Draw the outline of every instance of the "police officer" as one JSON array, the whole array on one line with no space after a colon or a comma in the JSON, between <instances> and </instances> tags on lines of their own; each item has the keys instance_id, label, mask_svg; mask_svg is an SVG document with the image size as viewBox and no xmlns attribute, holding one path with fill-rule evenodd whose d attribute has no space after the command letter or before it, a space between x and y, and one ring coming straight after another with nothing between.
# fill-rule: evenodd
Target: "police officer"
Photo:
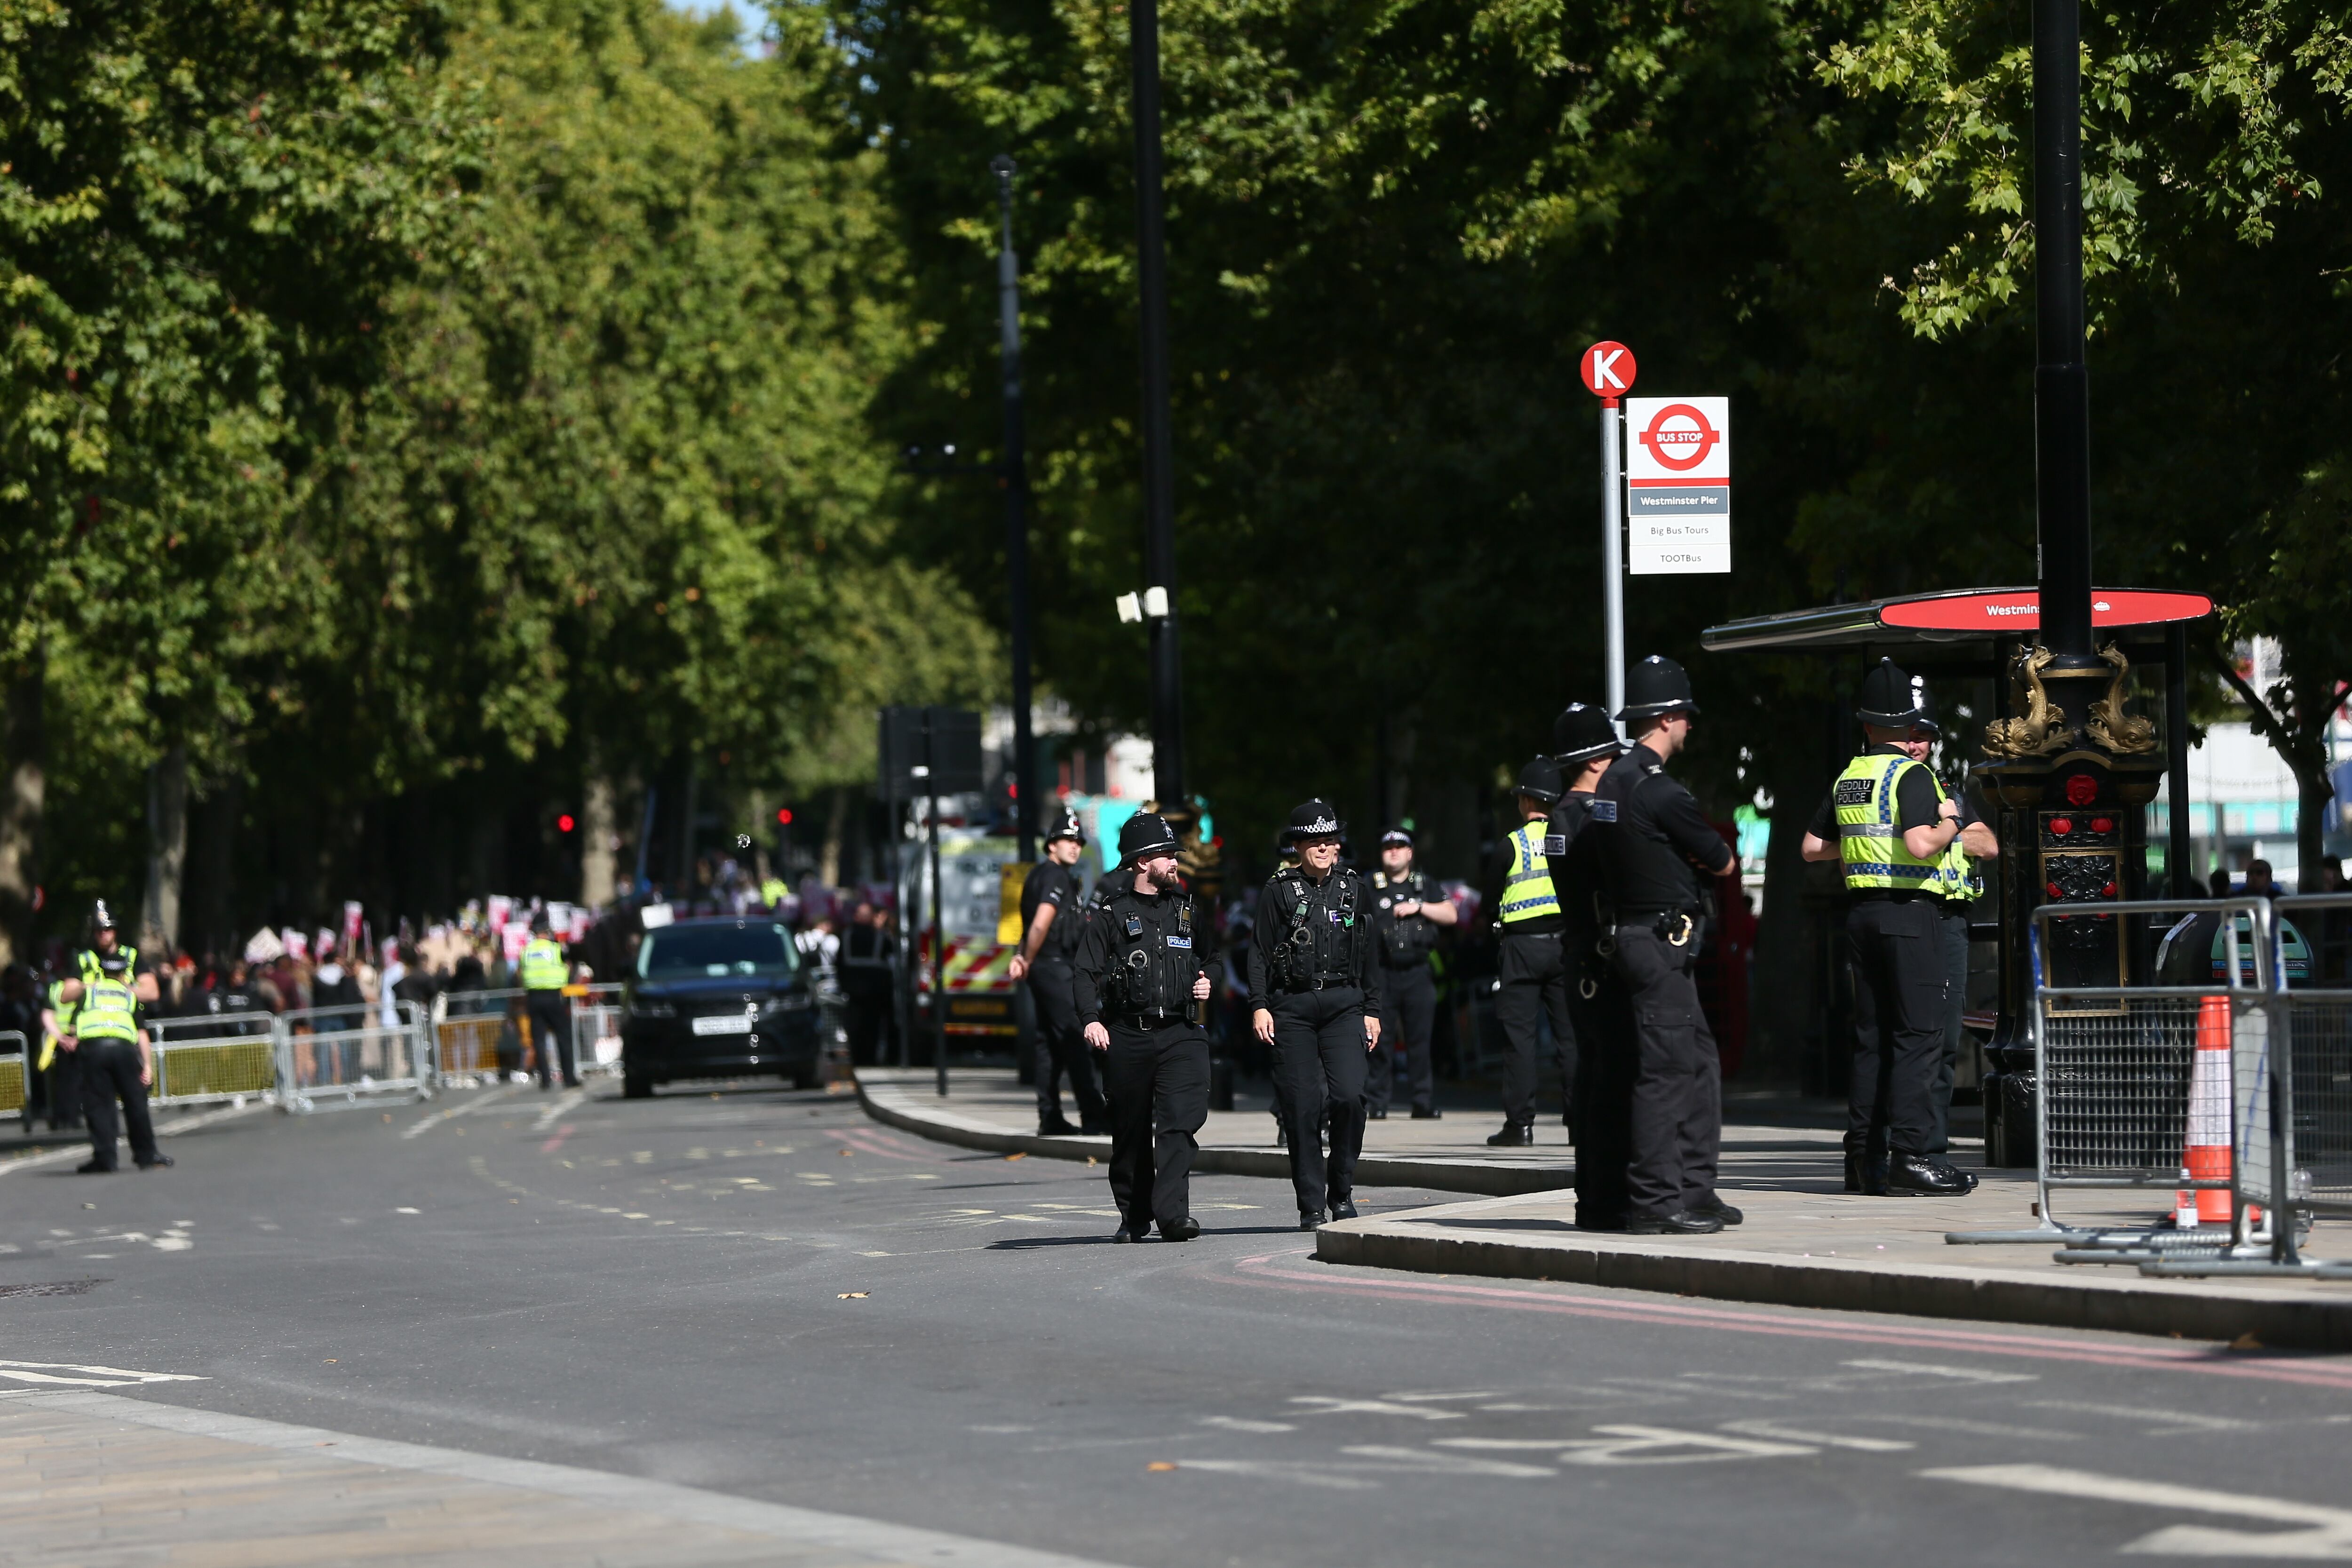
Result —
<instances>
[{"instance_id":1,"label":"police officer","mask_svg":"<svg viewBox=\"0 0 2352 1568\"><path fill-rule=\"evenodd\" d=\"M1930 1152L1948 1158L1951 1100L1959 1055L1967 1040L1965 1020L1970 951L1969 910L1985 890L1980 861L1999 855L1998 837L1974 806L1965 784L1952 794L1961 830L1940 858L1936 889L1940 936L1939 945L1946 970L1947 992L1943 1020L1942 1049L1930 1095L1937 1131ZM1907 755L1925 764L1940 736L1940 727L1929 710L1914 723L1905 745Z\"/></svg>"},{"instance_id":2,"label":"police officer","mask_svg":"<svg viewBox=\"0 0 2352 1568\"><path fill-rule=\"evenodd\" d=\"M1628 671L1624 710L1633 744L1607 769L1597 786L1586 833L1595 836L1601 894L1600 943L1624 990L1635 1061L1626 1190L1626 1229L1633 1234L1712 1234L1743 1217L1715 1192L1721 1129L1719 1058L1691 974L1702 937L1705 900L1693 871L1713 878L1730 871L1732 849L1704 817L1689 791L1664 772L1664 763L1685 745L1697 710L1686 674L1675 660L1654 655Z\"/></svg>"},{"instance_id":3,"label":"police officer","mask_svg":"<svg viewBox=\"0 0 2352 1568\"><path fill-rule=\"evenodd\" d=\"M89 921L90 946L77 956L76 975L58 987L60 1049L71 1055L92 1142L93 1158L78 1168L79 1173L105 1173L118 1169L120 1127L126 1124L134 1162L142 1170L174 1164L171 1157L159 1152L147 1105L147 1088L152 1081L152 1047L140 1017L141 1005L157 1001L160 993L152 970L142 971L136 949L123 945L107 904L97 901ZM121 1107L121 1125L115 1115L118 1098Z\"/></svg>"},{"instance_id":4,"label":"police officer","mask_svg":"<svg viewBox=\"0 0 2352 1568\"><path fill-rule=\"evenodd\" d=\"M1846 1190L1878 1194L1958 1195L1973 1189L1976 1180L1936 1153L1937 1119L1932 1102L1944 1039L1948 985L1937 893L1947 852L1960 835L1959 813L1931 770L1906 745L1924 707L1909 678L1887 658L1865 677L1857 710L1867 744L1835 780L1801 845L1806 860L1840 862L1848 895L1847 945L1854 984L1855 1039L1845 1152Z\"/></svg>"},{"instance_id":5,"label":"police officer","mask_svg":"<svg viewBox=\"0 0 2352 1568\"><path fill-rule=\"evenodd\" d=\"M1598 949L1601 882L1598 867L1598 837L1585 834L1601 779L1624 749L1605 710L1579 702L1570 704L1554 721L1554 759L1569 786L1547 822L1546 856L1561 906L1563 961L1568 983L1568 1008L1578 1047L1570 1105L1579 1227L1598 1230L1623 1230L1627 1220L1626 1175L1630 1159L1633 1092L1638 1066L1624 987Z\"/></svg>"},{"instance_id":6,"label":"police officer","mask_svg":"<svg viewBox=\"0 0 2352 1568\"><path fill-rule=\"evenodd\" d=\"M1160 815L1139 812L1119 829L1121 861L1079 936L1073 983L1085 1043L1102 1055L1112 1140L1109 1181L1121 1218L1115 1242L1140 1240L1156 1218L1163 1241L1190 1241L1201 1231L1189 1211L1189 1175L1208 1108L1210 1052L1206 1031L1196 1016L1211 993L1212 922L1178 875L1176 836Z\"/></svg>"},{"instance_id":7,"label":"police officer","mask_svg":"<svg viewBox=\"0 0 2352 1568\"><path fill-rule=\"evenodd\" d=\"M1413 1120L1435 1119L1443 1115L1434 1105L1431 1045L1437 998L1429 960L1442 929L1456 925L1459 912L1433 880L1416 869L1412 833L1400 826L1387 831L1381 839L1381 869L1370 878L1371 923L1381 970L1380 990L1383 1046L1370 1056L1367 1089L1367 1116L1385 1120L1392 1093L1395 1047L1405 1047Z\"/></svg>"},{"instance_id":8,"label":"police officer","mask_svg":"<svg viewBox=\"0 0 2352 1568\"><path fill-rule=\"evenodd\" d=\"M1364 1090L1369 1054L1379 1047L1382 995L1364 884L1354 869L1339 866L1343 827L1333 806L1318 798L1296 807L1290 819L1300 864L1276 872L1261 891L1254 915L1250 974L1254 1032L1273 1048L1301 1230L1313 1230L1325 1219L1356 1218L1351 1185L1365 1121ZM1330 1150L1324 1160L1322 1140L1328 1130Z\"/></svg>"},{"instance_id":9,"label":"police officer","mask_svg":"<svg viewBox=\"0 0 2352 1568\"><path fill-rule=\"evenodd\" d=\"M1560 770L1549 757L1538 756L1520 771L1517 788L1521 824L1505 837L1496 907L1499 934L1495 1015L1509 1050L1503 1083L1504 1126L1486 1142L1494 1146L1532 1145L1540 1019L1548 1016L1563 1066L1563 1100L1571 1093L1577 1045L1567 1009L1568 986L1561 946L1562 918L1546 850L1548 817L1562 795Z\"/></svg>"},{"instance_id":10,"label":"police officer","mask_svg":"<svg viewBox=\"0 0 2352 1568\"><path fill-rule=\"evenodd\" d=\"M1076 868L1085 845L1085 834L1075 815L1064 809L1049 829L1045 841L1045 858L1029 869L1020 893L1024 937L1010 968L1011 978L1027 984L1034 1006L1038 1033L1036 1082L1041 1136L1108 1131L1091 1056L1080 1036L1072 961L1083 920L1080 906L1084 890ZM1074 1129L1061 1111L1058 1082L1066 1072L1080 1114L1080 1124Z\"/></svg>"},{"instance_id":11,"label":"police officer","mask_svg":"<svg viewBox=\"0 0 2352 1568\"><path fill-rule=\"evenodd\" d=\"M538 1080L543 1091L552 1088L552 1068L560 1052L562 1080L565 1088L579 1088L571 1024L571 1004L563 990L570 979L570 967L562 946L551 933L549 919L543 911L531 918L532 939L521 952L520 969L535 1044Z\"/></svg>"}]
</instances>

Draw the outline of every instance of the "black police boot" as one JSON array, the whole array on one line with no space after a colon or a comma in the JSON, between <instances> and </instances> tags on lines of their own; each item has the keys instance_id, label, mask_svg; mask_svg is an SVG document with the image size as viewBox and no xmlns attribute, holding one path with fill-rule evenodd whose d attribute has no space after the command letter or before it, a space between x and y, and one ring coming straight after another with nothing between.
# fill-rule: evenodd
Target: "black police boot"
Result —
<instances>
[{"instance_id":1,"label":"black police boot","mask_svg":"<svg viewBox=\"0 0 2352 1568\"><path fill-rule=\"evenodd\" d=\"M175 1163L173 1158L166 1154L159 1153L151 1160L137 1162L141 1170L173 1167Z\"/></svg>"},{"instance_id":2,"label":"black police boot","mask_svg":"<svg viewBox=\"0 0 2352 1568\"><path fill-rule=\"evenodd\" d=\"M1387 1120L1388 1112L1385 1107L1369 1108L1366 1112L1368 1120Z\"/></svg>"},{"instance_id":3,"label":"black police boot","mask_svg":"<svg viewBox=\"0 0 2352 1568\"><path fill-rule=\"evenodd\" d=\"M1443 1113L1442 1110L1433 1107L1424 1107L1415 1106L1411 1112L1411 1120L1432 1120L1442 1119Z\"/></svg>"},{"instance_id":4,"label":"black police boot","mask_svg":"<svg viewBox=\"0 0 2352 1568\"><path fill-rule=\"evenodd\" d=\"M1322 1215L1318 1211L1301 1210L1299 1215L1299 1230L1308 1232L1318 1230L1324 1222Z\"/></svg>"},{"instance_id":5,"label":"black police boot","mask_svg":"<svg viewBox=\"0 0 2352 1568\"><path fill-rule=\"evenodd\" d=\"M1692 1236L1715 1234L1724 1229L1724 1221L1714 1216L1685 1211L1664 1213L1635 1210L1627 1215L1625 1230L1628 1234L1641 1236Z\"/></svg>"},{"instance_id":6,"label":"black police boot","mask_svg":"<svg viewBox=\"0 0 2352 1568\"><path fill-rule=\"evenodd\" d=\"M1343 1197L1332 1201L1329 1205L1330 1217L1334 1220L1353 1220L1360 1216L1351 1197Z\"/></svg>"},{"instance_id":7,"label":"black police boot","mask_svg":"<svg viewBox=\"0 0 2352 1568\"><path fill-rule=\"evenodd\" d=\"M1935 1155L1901 1154L1892 1157L1883 1190L1890 1195L1917 1195L1955 1196L1967 1194L1976 1184L1974 1179Z\"/></svg>"},{"instance_id":8,"label":"black police boot","mask_svg":"<svg viewBox=\"0 0 2352 1568\"><path fill-rule=\"evenodd\" d=\"M1488 1145L1499 1147L1530 1146L1535 1142L1532 1125L1507 1122L1500 1131L1485 1141Z\"/></svg>"},{"instance_id":9,"label":"black police boot","mask_svg":"<svg viewBox=\"0 0 2352 1568\"><path fill-rule=\"evenodd\" d=\"M1872 1195L1886 1195L1887 1187L1888 1156L1883 1151L1874 1157L1849 1150L1844 1160L1844 1192Z\"/></svg>"},{"instance_id":10,"label":"black police boot","mask_svg":"<svg viewBox=\"0 0 2352 1568\"><path fill-rule=\"evenodd\" d=\"M76 1173L112 1173L117 1168L114 1164L102 1162L95 1157L90 1160L76 1167Z\"/></svg>"},{"instance_id":11,"label":"black police boot","mask_svg":"<svg viewBox=\"0 0 2352 1568\"><path fill-rule=\"evenodd\" d=\"M1058 1113L1049 1118L1040 1117L1039 1136L1065 1136L1073 1134L1077 1130L1064 1117Z\"/></svg>"},{"instance_id":12,"label":"black police boot","mask_svg":"<svg viewBox=\"0 0 2352 1568\"><path fill-rule=\"evenodd\" d=\"M1718 1194L1711 1194L1706 1202L1693 1206L1688 1212L1695 1215L1715 1217L1725 1226L1739 1226L1744 1220L1743 1211L1724 1202Z\"/></svg>"},{"instance_id":13,"label":"black police boot","mask_svg":"<svg viewBox=\"0 0 2352 1568\"><path fill-rule=\"evenodd\" d=\"M1188 1216L1177 1224L1172 1229L1163 1225L1161 1231L1162 1240L1169 1242L1188 1242L1200 1236L1202 1227L1197 1220Z\"/></svg>"},{"instance_id":14,"label":"black police boot","mask_svg":"<svg viewBox=\"0 0 2352 1568\"><path fill-rule=\"evenodd\" d=\"M1131 1244L1137 1239L1135 1234L1130 1232L1123 1223L1110 1240L1115 1244Z\"/></svg>"}]
</instances>

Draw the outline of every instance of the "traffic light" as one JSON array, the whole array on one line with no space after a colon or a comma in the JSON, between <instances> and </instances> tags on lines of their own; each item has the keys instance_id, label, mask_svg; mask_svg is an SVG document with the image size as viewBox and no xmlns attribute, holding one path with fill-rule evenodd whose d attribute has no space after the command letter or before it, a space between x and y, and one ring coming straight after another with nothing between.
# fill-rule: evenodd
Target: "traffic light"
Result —
<instances>
[{"instance_id":1,"label":"traffic light","mask_svg":"<svg viewBox=\"0 0 2352 1568\"><path fill-rule=\"evenodd\" d=\"M576 826L574 817L569 813L560 814L557 819L557 825L561 833L567 835L571 834Z\"/></svg>"},{"instance_id":2,"label":"traffic light","mask_svg":"<svg viewBox=\"0 0 2352 1568\"><path fill-rule=\"evenodd\" d=\"M788 806L779 807L776 816L776 819L780 826L789 827L793 820L793 811Z\"/></svg>"}]
</instances>

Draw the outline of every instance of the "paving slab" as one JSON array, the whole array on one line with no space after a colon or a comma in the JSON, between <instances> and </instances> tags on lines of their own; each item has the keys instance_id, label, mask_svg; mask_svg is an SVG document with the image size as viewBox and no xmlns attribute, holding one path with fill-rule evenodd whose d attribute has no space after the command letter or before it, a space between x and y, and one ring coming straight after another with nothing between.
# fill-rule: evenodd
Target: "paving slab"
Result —
<instances>
[{"instance_id":1,"label":"paving slab","mask_svg":"<svg viewBox=\"0 0 2352 1568\"><path fill-rule=\"evenodd\" d=\"M1327 1225L1317 1233L1316 1257L1326 1262L1441 1274L1545 1279L1744 1301L2137 1332L2299 1349L2352 1351L2352 1280L2147 1279L2130 1265L2059 1264L2056 1242L1955 1247L1947 1232L2025 1229L2036 1224L2032 1172L1982 1167L1979 1142L1955 1138L1954 1161L1979 1175L1979 1189L1964 1198L1875 1198L1843 1192L1843 1136L1832 1128L1728 1123L1725 1131L1720 1190L1748 1215L1744 1224L1712 1237L1642 1237L1580 1230L1574 1226L1573 1153L1559 1126L1539 1127L1535 1148L1486 1150L1485 1118L1415 1122L1391 1119L1369 1125L1359 1184L1483 1194L1479 1199ZM1034 1100L1009 1070L959 1069L943 1101L928 1071L861 1068L858 1091L869 1115L910 1132L964 1146L1067 1159L1105 1158L1108 1139L1035 1135ZM1213 1114L1201 1137L1200 1171L1287 1179L1286 1155L1270 1143L1270 1118L1255 1110ZM2065 1211L2070 1225L2147 1225L2161 1194L2116 1193ZM2320 1260L2352 1260L2352 1226L2322 1223L2304 1251Z\"/></svg>"}]
</instances>

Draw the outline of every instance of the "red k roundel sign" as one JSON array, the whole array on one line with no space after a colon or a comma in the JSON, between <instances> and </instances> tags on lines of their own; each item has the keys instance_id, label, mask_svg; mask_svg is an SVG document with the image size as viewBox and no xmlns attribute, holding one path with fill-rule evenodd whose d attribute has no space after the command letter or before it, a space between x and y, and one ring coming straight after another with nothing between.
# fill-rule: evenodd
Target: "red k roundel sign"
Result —
<instances>
[{"instance_id":1,"label":"red k roundel sign","mask_svg":"<svg viewBox=\"0 0 2352 1568\"><path fill-rule=\"evenodd\" d=\"M1613 402L1629 392L1634 381L1636 367L1634 356L1624 344L1604 340L1586 349L1580 363L1580 374L1589 390L1596 395Z\"/></svg>"}]
</instances>

